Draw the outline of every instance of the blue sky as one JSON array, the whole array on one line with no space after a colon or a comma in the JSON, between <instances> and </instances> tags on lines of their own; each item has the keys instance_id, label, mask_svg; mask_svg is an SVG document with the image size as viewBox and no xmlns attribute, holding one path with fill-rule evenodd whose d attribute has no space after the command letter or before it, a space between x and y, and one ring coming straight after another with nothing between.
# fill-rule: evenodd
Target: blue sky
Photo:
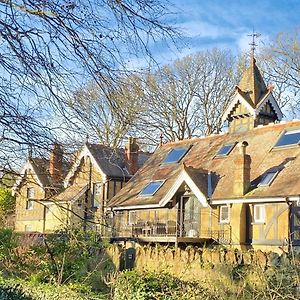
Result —
<instances>
[{"instance_id":1,"label":"blue sky","mask_svg":"<svg viewBox=\"0 0 300 300\"><path fill-rule=\"evenodd\" d=\"M159 61L169 62L174 59L197 51L214 47L218 47L224 49L229 49L236 53L240 51L248 51L251 38L247 36L253 29L262 34L258 41L258 48L267 43L280 32L288 32L300 26L300 0L288 0L284 1L272 0L263 1L252 0L244 1L210 0L170 0L177 12L175 24L183 33L182 44L179 51L171 51L166 47L159 50L156 54Z\"/></svg>"}]
</instances>

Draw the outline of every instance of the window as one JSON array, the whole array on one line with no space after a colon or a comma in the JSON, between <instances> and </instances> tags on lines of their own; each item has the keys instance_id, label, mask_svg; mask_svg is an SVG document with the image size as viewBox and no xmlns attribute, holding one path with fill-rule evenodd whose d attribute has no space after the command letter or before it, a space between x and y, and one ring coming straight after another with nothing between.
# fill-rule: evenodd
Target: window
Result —
<instances>
[{"instance_id":1,"label":"window","mask_svg":"<svg viewBox=\"0 0 300 300\"><path fill-rule=\"evenodd\" d=\"M129 225L136 224L137 214L137 212L135 211L129 211L128 218L128 223Z\"/></svg>"},{"instance_id":2,"label":"window","mask_svg":"<svg viewBox=\"0 0 300 300\"><path fill-rule=\"evenodd\" d=\"M101 201L101 197L103 193L103 184L101 183L94 183L93 186L93 201L92 206L96 208L99 208L100 206Z\"/></svg>"},{"instance_id":3,"label":"window","mask_svg":"<svg viewBox=\"0 0 300 300\"><path fill-rule=\"evenodd\" d=\"M32 225L25 225L25 232L32 232L33 230L32 229Z\"/></svg>"},{"instance_id":4,"label":"window","mask_svg":"<svg viewBox=\"0 0 300 300\"><path fill-rule=\"evenodd\" d=\"M280 137L275 145L275 147L281 147L294 145L298 145L300 141L300 129L296 129L298 130L289 130L284 132Z\"/></svg>"},{"instance_id":5,"label":"window","mask_svg":"<svg viewBox=\"0 0 300 300\"><path fill-rule=\"evenodd\" d=\"M140 195L145 196L149 196L154 195L157 191L162 185L165 182L161 180L162 181L153 181L148 184L140 193Z\"/></svg>"},{"instance_id":6,"label":"window","mask_svg":"<svg viewBox=\"0 0 300 300\"><path fill-rule=\"evenodd\" d=\"M184 156L188 151L190 147L182 147L180 148L175 148L170 151L166 157L163 162L164 164L171 163L178 163Z\"/></svg>"},{"instance_id":7,"label":"window","mask_svg":"<svg viewBox=\"0 0 300 300\"><path fill-rule=\"evenodd\" d=\"M34 188L33 187L29 187L28 189L27 187L27 199L34 199Z\"/></svg>"},{"instance_id":8,"label":"window","mask_svg":"<svg viewBox=\"0 0 300 300\"><path fill-rule=\"evenodd\" d=\"M229 223L229 206L225 205L224 206L220 206L220 219L219 217L220 223Z\"/></svg>"},{"instance_id":9,"label":"window","mask_svg":"<svg viewBox=\"0 0 300 300\"><path fill-rule=\"evenodd\" d=\"M253 218L254 223L264 223L265 221L265 206L263 205L254 205L253 208Z\"/></svg>"},{"instance_id":10,"label":"window","mask_svg":"<svg viewBox=\"0 0 300 300\"><path fill-rule=\"evenodd\" d=\"M28 189L27 187L27 194L26 209L29 210L33 209L33 201L30 199L34 199L34 189L33 187L29 187Z\"/></svg>"},{"instance_id":11,"label":"window","mask_svg":"<svg viewBox=\"0 0 300 300\"><path fill-rule=\"evenodd\" d=\"M216 156L220 157L218 156L227 156L232 150L235 145L236 144L226 144L221 147L216 155Z\"/></svg>"},{"instance_id":12,"label":"window","mask_svg":"<svg viewBox=\"0 0 300 300\"><path fill-rule=\"evenodd\" d=\"M279 171L271 171L269 172L268 172L263 176L261 182L257 185L260 186L268 186L272 183L276 176L278 172Z\"/></svg>"}]
</instances>

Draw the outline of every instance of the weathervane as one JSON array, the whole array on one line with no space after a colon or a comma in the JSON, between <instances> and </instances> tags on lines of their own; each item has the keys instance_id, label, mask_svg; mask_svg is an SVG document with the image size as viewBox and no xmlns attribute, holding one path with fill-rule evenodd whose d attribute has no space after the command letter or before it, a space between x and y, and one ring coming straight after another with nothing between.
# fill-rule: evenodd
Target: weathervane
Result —
<instances>
[{"instance_id":1,"label":"weathervane","mask_svg":"<svg viewBox=\"0 0 300 300\"><path fill-rule=\"evenodd\" d=\"M255 42L255 39L259 38L261 35L260 33L254 32L254 28L252 34L248 34L248 36L252 37L252 42L248 44L251 46L251 55L254 59L254 55L255 49L257 45Z\"/></svg>"}]
</instances>

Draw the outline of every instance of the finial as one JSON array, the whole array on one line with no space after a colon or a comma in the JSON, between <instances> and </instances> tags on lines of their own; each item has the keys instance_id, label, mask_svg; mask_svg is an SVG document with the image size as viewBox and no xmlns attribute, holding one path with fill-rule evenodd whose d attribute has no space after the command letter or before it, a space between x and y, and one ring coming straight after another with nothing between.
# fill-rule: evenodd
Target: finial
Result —
<instances>
[{"instance_id":1,"label":"finial","mask_svg":"<svg viewBox=\"0 0 300 300\"><path fill-rule=\"evenodd\" d=\"M89 142L89 134L87 132L86 137L85 143L88 144Z\"/></svg>"},{"instance_id":2,"label":"finial","mask_svg":"<svg viewBox=\"0 0 300 300\"><path fill-rule=\"evenodd\" d=\"M248 36L252 37L252 42L248 44L252 47L250 48L251 50L251 58L255 63L254 53L255 55L255 50L257 45L255 41L255 39L259 38L261 35L261 34L254 31L254 27L253 30L252 34L248 34Z\"/></svg>"}]
</instances>

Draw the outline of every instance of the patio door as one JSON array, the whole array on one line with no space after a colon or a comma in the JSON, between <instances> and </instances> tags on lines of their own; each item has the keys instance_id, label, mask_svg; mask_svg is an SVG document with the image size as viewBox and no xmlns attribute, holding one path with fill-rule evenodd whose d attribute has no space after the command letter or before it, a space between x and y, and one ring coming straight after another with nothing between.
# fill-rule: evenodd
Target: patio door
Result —
<instances>
[{"instance_id":1,"label":"patio door","mask_svg":"<svg viewBox=\"0 0 300 300\"><path fill-rule=\"evenodd\" d=\"M292 207L290 213L290 228L292 244L293 245L299 246L300 244L300 207Z\"/></svg>"},{"instance_id":2,"label":"patio door","mask_svg":"<svg viewBox=\"0 0 300 300\"><path fill-rule=\"evenodd\" d=\"M201 205L198 199L194 196L183 196L180 198L179 209L179 216L178 220L179 224L179 237L196 237L199 235L200 223L200 209Z\"/></svg>"}]
</instances>

